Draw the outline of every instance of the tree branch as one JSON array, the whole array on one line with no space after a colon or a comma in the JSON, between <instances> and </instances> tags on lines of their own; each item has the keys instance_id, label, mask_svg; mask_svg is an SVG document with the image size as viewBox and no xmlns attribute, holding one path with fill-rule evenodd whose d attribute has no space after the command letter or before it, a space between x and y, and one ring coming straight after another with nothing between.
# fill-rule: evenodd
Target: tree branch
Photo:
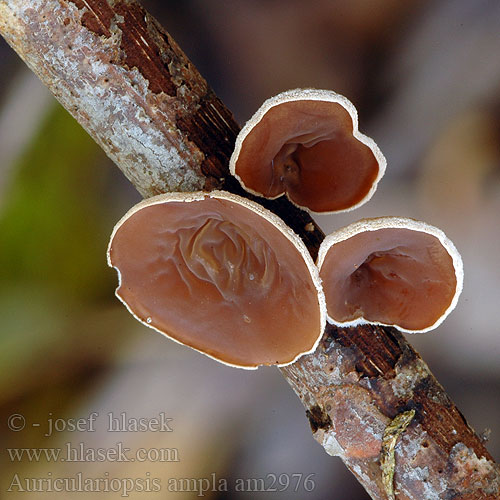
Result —
<instances>
[{"instance_id":1,"label":"tree branch","mask_svg":"<svg viewBox=\"0 0 500 500\"><path fill-rule=\"evenodd\" d=\"M232 116L173 40L135 0L0 0L0 33L106 152L144 197L164 192L222 188L248 197L228 172L228 162L239 128ZM500 497L500 471L487 450L419 356L396 329L370 326L354 328L328 328L316 352L280 370L303 402L315 437L331 455L339 455L374 499L393 498L392 486L397 499L494 499ZM308 215L282 198L274 201L258 201L279 215L303 238L314 258L323 234ZM407 427L397 424L404 413Z\"/></svg>"}]
</instances>

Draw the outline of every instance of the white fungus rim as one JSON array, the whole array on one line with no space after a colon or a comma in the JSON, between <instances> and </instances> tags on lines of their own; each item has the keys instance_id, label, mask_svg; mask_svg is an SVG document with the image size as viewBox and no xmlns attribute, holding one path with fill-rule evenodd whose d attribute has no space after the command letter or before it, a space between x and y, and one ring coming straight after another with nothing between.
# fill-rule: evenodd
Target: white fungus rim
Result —
<instances>
[{"instance_id":1,"label":"white fungus rim","mask_svg":"<svg viewBox=\"0 0 500 500\"><path fill-rule=\"evenodd\" d=\"M300 353L294 358L288 362L270 365L280 367L290 365L304 355L309 354L315 351L323 335L327 321L326 302L318 270L304 243L298 235L276 215L255 202L228 192L221 191L204 192L200 191L189 193L174 192L162 194L143 200L134 206L116 223L111 234L107 250L107 260L108 266L116 269L118 276L118 285L115 291L115 295L125 306L131 315L142 324L158 332L179 344L184 345L213 359L225 365L238 368L253 370L265 365L248 366L234 364L215 357L194 347L187 345L138 317L122 297L118 293L122 281L120 269L113 265L110 254L113 240L116 233L119 229L132 215L146 207L171 202L183 202L202 201L207 198L224 199L238 204L255 212L270 222L287 237L289 241L293 243L301 255L308 268L310 275L317 292L318 302L320 313L320 331L314 344L309 350Z\"/></svg>"},{"instance_id":2,"label":"white fungus rim","mask_svg":"<svg viewBox=\"0 0 500 500\"><path fill-rule=\"evenodd\" d=\"M314 214L328 214L348 212L360 207L371 199L377 188L379 182L385 173L387 162L385 157L374 140L359 131L357 110L350 100L341 95L329 90L307 88L303 89L299 88L280 93L266 100L253 116L247 121L236 138L235 147L230 159L230 172L240 183L246 191L260 197L264 197L261 193L257 192L246 186L240 176L236 174L236 164L242 148L244 140L251 131L263 118L270 109L280 104L288 102L304 100L311 100L338 103L349 113L353 124L353 137L370 148L377 161L379 168L377 175L369 191L362 200L350 207L331 211L317 212L296 203L290 198L287 191L274 197L265 197L267 199L275 199L285 195L290 202L297 207Z\"/></svg>"},{"instance_id":3,"label":"white fungus rim","mask_svg":"<svg viewBox=\"0 0 500 500\"><path fill-rule=\"evenodd\" d=\"M356 326L364 324L372 324L395 327L401 331L408 333L423 333L437 328L446 318L456 306L463 287L464 274L462 258L454 244L445 234L442 230L422 221L401 217L388 216L376 218L364 219L344 227L326 236L321 245L318 254L317 261L317 265L320 272L325 258L330 248L337 243L348 239L362 232L391 228L406 229L429 234L436 237L451 257L452 258L456 279L456 286L455 293L451 302L446 310L436 322L426 328L415 330L406 329L395 324L391 324L373 321L370 321L362 317L346 322L340 322L334 319L327 313L327 321L331 324L344 327L349 326Z\"/></svg>"}]
</instances>

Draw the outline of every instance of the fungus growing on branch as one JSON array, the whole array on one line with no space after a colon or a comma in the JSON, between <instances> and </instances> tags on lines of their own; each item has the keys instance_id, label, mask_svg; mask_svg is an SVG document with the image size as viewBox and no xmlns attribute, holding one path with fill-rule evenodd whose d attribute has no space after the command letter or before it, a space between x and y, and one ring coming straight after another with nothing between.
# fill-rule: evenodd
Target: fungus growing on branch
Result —
<instances>
[{"instance_id":1,"label":"fungus growing on branch","mask_svg":"<svg viewBox=\"0 0 500 500\"><path fill-rule=\"evenodd\" d=\"M294 89L280 94L267 100L242 129L237 138L235 148L230 161L230 171L248 192L271 199L286 194L292 203L313 212L333 213L352 210L367 202L372 196L386 168L386 160L373 140L359 132L356 108L347 98L331 91L311 89Z\"/></svg>"},{"instance_id":2,"label":"fungus growing on branch","mask_svg":"<svg viewBox=\"0 0 500 500\"><path fill-rule=\"evenodd\" d=\"M225 364L245 368L255 368L261 365L285 365L314 350L323 332L326 321L326 311L318 271L303 242L282 220L256 203L226 192L215 191L210 193L172 193L157 196L143 201L131 209L115 226L108 248L108 264L118 270L120 284L115 293L134 316L144 324Z\"/></svg>"},{"instance_id":3,"label":"fungus growing on branch","mask_svg":"<svg viewBox=\"0 0 500 500\"><path fill-rule=\"evenodd\" d=\"M463 269L461 257L453 244L442 231L423 222L399 217L384 217L373 219L365 219L341 229L327 236L320 247L317 263L322 281L327 305L328 321L334 324L352 326L364 323L372 323L393 326L410 333L423 332L436 328L455 307L463 285Z\"/></svg>"}]
</instances>

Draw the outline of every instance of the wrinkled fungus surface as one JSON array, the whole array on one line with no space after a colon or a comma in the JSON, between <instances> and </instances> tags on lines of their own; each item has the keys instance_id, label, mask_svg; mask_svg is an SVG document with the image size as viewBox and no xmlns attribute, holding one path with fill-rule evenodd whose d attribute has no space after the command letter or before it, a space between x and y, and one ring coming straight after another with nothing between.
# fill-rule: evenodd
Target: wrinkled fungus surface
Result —
<instances>
[{"instance_id":1,"label":"wrinkled fungus surface","mask_svg":"<svg viewBox=\"0 0 500 500\"><path fill-rule=\"evenodd\" d=\"M139 320L182 343L229 364L252 367L262 364L285 364L313 348L322 330L318 292L305 259L286 235L261 215L234 201L205 196L194 201L165 201L144 206L124 217L112 237L109 250L109 262L119 270L121 280L116 293Z\"/></svg>"},{"instance_id":2,"label":"wrinkled fungus surface","mask_svg":"<svg viewBox=\"0 0 500 500\"><path fill-rule=\"evenodd\" d=\"M417 331L426 329L434 325L448 309L454 298L457 288L457 280L453 259L436 236L419 231L401 228L388 228L363 232L332 245L328 250L321 266L320 274L323 284L329 317L340 324L363 318L367 321L397 326L410 331Z\"/></svg>"},{"instance_id":3,"label":"wrinkled fungus surface","mask_svg":"<svg viewBox=\"0 0 500 500\"><path fill-rule=\"evenodd\" d=\"M275 105L268 110L243 139L234 167L234 173L247 189L268 198L274 198L285 193L296 204L316 212L332 212L346 210L359 205L368 196L379 177L380 165L371 148L353 136L353 119L347 110L339 103L316 100L296 100Z\"/></svg>"}]
</instances>

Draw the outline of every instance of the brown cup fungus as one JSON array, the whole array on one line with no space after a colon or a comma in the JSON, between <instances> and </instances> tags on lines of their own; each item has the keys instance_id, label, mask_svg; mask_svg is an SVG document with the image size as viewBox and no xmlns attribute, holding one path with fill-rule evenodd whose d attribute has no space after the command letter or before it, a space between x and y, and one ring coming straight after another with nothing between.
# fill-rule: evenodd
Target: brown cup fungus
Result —
<instances>
[{"instance_id":1,"label":"brown cup fungus","mask_svg":"<svg viewBox=\"0 0 500 500\"><path fill-rule=\"evenodd\" d=\"M310 211L331 213L351 210L360 206L370 199L376 189L377 184L385 172L386 160L373 140L359 132L356 108L348 99L331 91L311 89L297 89L282 93L267 100L243 128L237 138L234 152L230 161L230 170L246 190L254 194L273 199L286 193L291 202Z\"/></svg>"},{"instance_id":2,"label":"brown cup fungus","mask_svg":"<svg viewBox=\"0 0 500 500\"><path fill-rule=\"evenodd\" d=\"M284 365L315 349L326 324L326 311L318 271L301 239L276 216L259 205L240 197L223 192L201 193L171 193L150 198L133 207L115 226L108 248L108 264L118 270L120 284L115 293L134 316L142 323L225 364L245 368L255 368L261 365Z\"/></svg>"},{"instance_id":3,"label":"brown cup fungus","mask_svg":"<svg viewBox=\"0 0 500 500\"><path fill-rule=\"evenodd\" d=\"M397 217L386 217L374 219L366 219L350 225L326 237L320 248L317 262L321 277L327 305L328 321L334 324L352 326L364 323L371 323L394 326L403 331L411 333L428 331L437 327L455 306L463 286L463 270L461 257L453 244L442 231L423 222Z\"/></svg>"}]
</instances>

